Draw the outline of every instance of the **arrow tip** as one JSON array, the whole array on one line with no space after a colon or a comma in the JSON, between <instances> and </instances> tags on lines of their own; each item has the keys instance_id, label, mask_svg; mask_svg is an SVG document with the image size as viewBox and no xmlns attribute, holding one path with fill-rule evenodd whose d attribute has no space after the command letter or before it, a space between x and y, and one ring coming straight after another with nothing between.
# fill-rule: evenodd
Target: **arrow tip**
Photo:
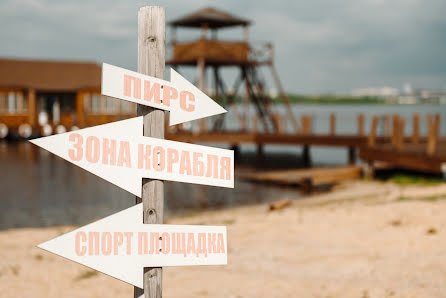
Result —
<instances>
[{"instance_id":1,"label":"arrow tip","mask_svg":"<svg viewBox=\"0 0 446 298\"><path fill-rule=\"evenodd\" d=\"M191 112L187 112L177 109L173 109L170 113L169 125L173 125L208 117L228 112L225 109L198 88L188 81L172 68L171 69L171 82L179 88L185 90L193 92L195 96L195 110Z\"/></svg>"}]
</instances>

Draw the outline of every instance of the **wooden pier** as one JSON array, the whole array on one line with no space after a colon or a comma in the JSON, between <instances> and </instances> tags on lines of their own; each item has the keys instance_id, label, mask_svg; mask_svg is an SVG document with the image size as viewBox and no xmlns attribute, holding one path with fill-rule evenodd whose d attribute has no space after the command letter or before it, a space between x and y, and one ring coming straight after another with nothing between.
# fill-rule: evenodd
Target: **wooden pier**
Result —
<instances>
[{"instance_id":1,"label":"wooden pier","mask_svg":"<svg viewBox=\"0 0 446 298\"><path fill-rule=\"evenodd\" d=\"M370 130L366 135L365 128L365 118L363 114L357 115L357 134L336 134L336 116L331 114L327 134L312 134L312 118L307 115L301 117L301 129L296 133L290 133L282 130L276 133L253 131L239 131L227 132L201 130L197 132L179 130L175 132L167 133L166 138L177 141L193 143L208 143L225 145L237 150L239 146L247 144L257 145L260 154L264 145L280 145L303 146L303 159L309 159L310 146L340 147L348 149L348 164L355 164L357 155L372 171L375 162L384 162L389 165L399 168L439 174L446 170L446 139L439 136L440 115L427 115L427 122L428 132L426 136L420 136L420 124L421 120L418 114L413 114L411 135L404 135L404 127L409 122L399 115L374 116L371 120ZM378 124L384 127L382 134L378 135Z\"/></svg>"}]
</instances>

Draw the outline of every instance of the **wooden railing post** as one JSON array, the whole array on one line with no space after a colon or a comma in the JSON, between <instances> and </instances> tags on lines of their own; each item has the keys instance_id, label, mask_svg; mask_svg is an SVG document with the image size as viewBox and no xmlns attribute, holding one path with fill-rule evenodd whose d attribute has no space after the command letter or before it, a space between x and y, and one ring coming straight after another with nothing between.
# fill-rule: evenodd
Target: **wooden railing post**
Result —
<instances>
[{"instance_id":1,"label":"wooden railing post","mask_svg":"<svg viewBox=\"0 0 446 298\"><path fill-rule=\"evenodd\" d=\"M389 136L391 135L390 120L390 115L386 114L385 116L384 114L384 135L388 137Z\"/></svg>"},{"instance_id":2,"label":"wooden railing post","mask_svg":"<svg viewBox=\"0 0 446 298\"><path fill-rule=\"evenodd\" d=\"M313 125L312 121L313 119L311 115L307 115L308 123L307 130L307 134L310 135L312 134L312 129Z\"/></svg>"},{"instance_id":3,"label":"wooden railing post","mask_svg":"<svg viewBox=\"0 0 446 298\"><path fill-rule=\"evenodd\" d=\"M359 136L364 136L364 114L360 113L357 118L357 123L358 121L357 126L358 124L357 129L358 129L357 132Z\"/></svg>"},{"instance_id":4,"label":"wooden railing post","mask_svg":"<svg viewBox=\"0 0 446 298\"><path fill-rule=\"evenodd\" d=\"M138 13L138 72L162 79L164 79L165 65L165 8L156 6L141 7ZM163 224L164 196L164 185L163 181L144 178L142 182L142 199L136 198L137 203L143 202L143 220L144 224ZM164 111L142 105L137 105L137 112L138 116L143 116L143 135L163 139L164 137ZM162 297L162 267L144 267L143 280L144 290L135 286L134 293L134 297L140 297L143 293L146 298L158 298Z\"/></svg>"},{"instance_id":5,"label":"wooden railing post","mask_svg":"<svg viewBox=\"0 0 446 298\"><path fill-rule=\"evenodd\" d=\"M333 113L331 113L330 116L330 135L334 136L336 133L336 115Z\"/></svg>"},{"instance_id":6,"label":"wooden railing post","mask_svg":"<svg viewBox=\"0 0 446 298\"><path fill-rule=\"evenodd\" d=\"M397 142L398 135L399 129L398 130L399 122L399 115L395 114L393 114L392 119L392 130L391 141L392 145L395 145Z\"/></svg>"},{"instance_id":7,"label":"wooden railing post","mask_svg":"<svg viewBox=\"0 0 446 298\"><path fill-rule=\"evenodd\" d=\"M376 132L378 124L378 116L376 115L375 114L372 118L372 122L370 131L368 140L368 144L370 147L374 147L376 144Z\"/></svg>"},{"instance_id":8,"label":"wooden railing post","mask_svg":"<svg viewBox=\"0 0 446 298\"><path fill-rule=\"evenodd\" d=\"M411 138L412 143L417 144L419 141L419 115L420 114L416 113L414 114L413 115L413 121L412 136L412 140Z\"/></svg>"},{"instance_id":9,"label":"wooden railing post","mask_svg":"<svg viewBox=\"0 0 446 298\"><path fill-rule=\"evenodd\" d=\"M402 150L404 145L404 134L405 120L403 117L399 117L398 122L398 127L397 132L398 130L396 141L396 145L398 150Z\"/></svg>"},{"instance_id":10,"label":"wooden railing post","mask_svg":"<svg viewBox=\"0 0 446 298\"><path fill-rule=\"evenodd\" d=\"M427 154L430 156L434 155L436 150L436 146L438 138L440 121L440 115L436 114L433 123L432 120L432 115L428 114L428 133L427 150Z\"/></svg>"}]
</instances>

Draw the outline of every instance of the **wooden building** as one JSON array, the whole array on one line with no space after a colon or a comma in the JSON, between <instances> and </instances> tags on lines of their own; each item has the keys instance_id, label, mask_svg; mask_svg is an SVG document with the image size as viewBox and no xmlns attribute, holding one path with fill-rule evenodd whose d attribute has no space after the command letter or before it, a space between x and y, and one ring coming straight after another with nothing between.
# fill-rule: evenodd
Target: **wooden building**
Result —
<instances>
[{"instance_id":1,"label":"wooden building","mask_svg":"<svg viewBox=\"0 0 446 298\"><path fill-rule=\"evenodd\" d=\"M101 96L101 67L95 63L81 62L27 60L6 59L0 59L0 138L9 135L18 135L27 139L33 135L49 135L55 133L59 133L88 126L96 125L127 118L135 114L135 107L133 103Z\"/></svg>"}]
</instances>

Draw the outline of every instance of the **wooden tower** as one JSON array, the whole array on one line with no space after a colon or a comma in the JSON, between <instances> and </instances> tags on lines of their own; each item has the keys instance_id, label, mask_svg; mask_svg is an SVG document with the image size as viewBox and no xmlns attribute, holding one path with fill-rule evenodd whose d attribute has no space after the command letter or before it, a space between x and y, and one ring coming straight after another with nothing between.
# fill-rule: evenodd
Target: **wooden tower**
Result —
<instances>
[{"instance_id":1,"label":"wooden tower","mask_svg":"<svg viewBox=\"0 0 446 298\"><path fill-rule=\"evenodd\" d=\"M222 104L229 107L235 114L242 130L247 130L249 120L256 121L253 126L257 126L257 119L263 125L264 132L278 132L280 124L270 106L271 99L264 90L264 83L259 75L258 68L264 65L270 69L281 98L287 109L287 116L296 131L298 131L298 124L290 108L287 96L283 90L278 74L273 63L273 46L269 43L253 46L248 41L248 28L250 21L213 8L205 8L186 16L170 22L171 32L172 57L166 63L177 69L183 66L192 66L197 68L198 72L197 86L202 90L207 91L206 71L211 70L214 92L212 96ZM243 29L243 38L239 41L226 41L217 39L217 30L240 25ZM251 118L245 107L243 115L238 111L234 101L242 84L245 88L244 104L247 106L252 102L256 108L257 115ZM180 27L201 29L201 38L195 41L183 42L178 42L176 31ZM230 93L227 86L224 82L220 73L221 67L238 67L240 73ZM224 119L224 113L214 121L212 130L222 130Z\"/></svg>"}]
</instances>

